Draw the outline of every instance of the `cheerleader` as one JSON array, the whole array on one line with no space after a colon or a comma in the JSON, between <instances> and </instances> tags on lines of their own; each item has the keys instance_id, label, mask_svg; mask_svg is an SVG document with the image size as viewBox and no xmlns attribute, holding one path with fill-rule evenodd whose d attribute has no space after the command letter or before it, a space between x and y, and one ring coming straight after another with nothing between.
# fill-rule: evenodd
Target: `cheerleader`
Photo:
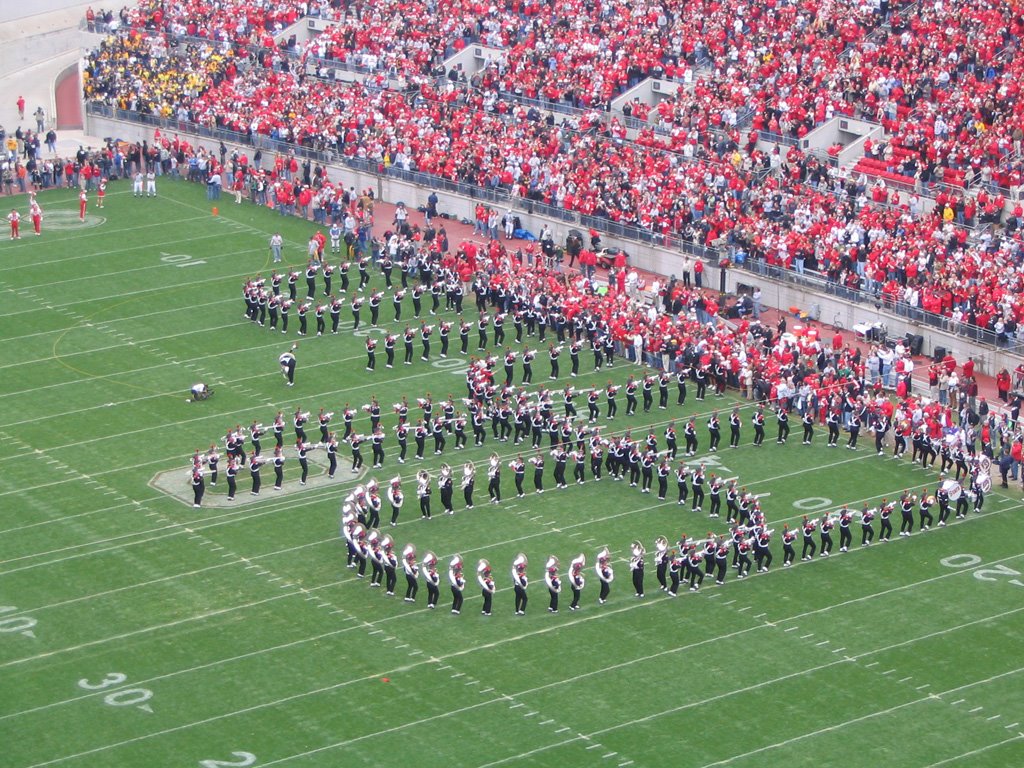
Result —
<instances>
[{"instance_id":1,"label":"cheerleader","mask_svg":"<svg viewBox=\"0 0 1024 768\"><path fill-rule=\"evenodd\" d=\"M419 470L417 473L417 493L422 519L431 519L430 497L432 492L431 487L431 479L429 473L425 470Z\"/></svg>"},{"instance_id":2,"label":"cheerleader","mask_svg":"<svg viewBox=\"0 0 1024 768\"><path fill-rule=\"evenodd\" d=\"M463 492L466 509L473 509L473 495L475 484L476 466L471 462L466 462L463 467L463 476L461 485Z\"/></svg>"},{"instance_id":3,"label":"cheerleader","mask_svg":"<svg viewBox=\"0 0 1024 768\"><path fill-rule=\"evenodd\" d=\"M402 505L404 501L404 496L401 487L401 480L399 475L392 479L386 495L392 510L392 515L390 523L392 527L396 526Z\"/></svg>"}]
</instances>

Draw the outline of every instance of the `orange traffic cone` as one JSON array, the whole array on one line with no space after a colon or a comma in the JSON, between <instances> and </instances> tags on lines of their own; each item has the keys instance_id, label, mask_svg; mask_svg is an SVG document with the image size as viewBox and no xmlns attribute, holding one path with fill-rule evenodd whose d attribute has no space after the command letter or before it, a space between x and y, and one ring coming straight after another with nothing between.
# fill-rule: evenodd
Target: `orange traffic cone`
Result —
<instances>
[{"instance_id":1,"label":"orange traffic cone","mask_svg":"<svg viewBox=\"0 0 1024 768\"><path fill-rule=\"evenodd\" d=\"M216 217L217 216L219 215L219 208L215 206L212 209L212 215Z\"/></svg>"}]
</instances>

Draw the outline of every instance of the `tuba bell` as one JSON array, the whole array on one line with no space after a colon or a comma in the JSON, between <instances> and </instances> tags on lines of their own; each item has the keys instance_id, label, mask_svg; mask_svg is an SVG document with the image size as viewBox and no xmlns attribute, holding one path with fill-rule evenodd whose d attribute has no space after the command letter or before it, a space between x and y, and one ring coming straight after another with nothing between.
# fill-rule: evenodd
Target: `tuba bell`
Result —
<instances>
[{"instance_id":1,"label":"tuba bell","mask_svg":"<svg viewBox=\"0 0 1024 768\"><path fill-rule=\"evenodd\" d=\"M581 553L571 560L570 569L575 573L579 573L586 564L586 558L585 554Z\"/></svg>"},{"instance_id":2,"label":"tuba bell","mask_svg":"<svg viewBox=\"0 0 1024 768\"><path fill-rule=\"evenodd\" d=\"M604 566L609 562L610 558L610 552L607 546L599 551L597 555L597 560L599 565Z\"/></svg>"},{"instance_id":3,"label":"tuba bell","mask_svg":"<svg viewBox=\"0 0 1024 768\"><path fill-rule=\"evenodd\" d=\"M491 571L490 563L485 559L479 559L477 567L477 573L483 575L489 575Z\"/></svg>"},{"instance_id":4,"label":"tuba bell","mask_svg":"<svg viewBox=\"0 0 1024 768\"><path fill-rule=\"evenodd\" d=\"M410 562L415 562L416 558L416 549L414 545L410 543L405 546L402 551L403 559Z\"/></svg>"},{"instance_id":5,"label":"tuba bell","mask_svg":"<svg viewBox=\"0 0 1024 768\"><path fill-rule=\"evenodd\" d=\"M642 558L646 552L645 548L639 540L634 540L631 545L631 550L634 558Z\"/></svg>"},{"instance_id":6,"label":"tuba bell","mask_svg":"<svg viewBox=\"0 0 1024 768\"><path fill-rule=\"evenodd\" d=\"M552 571L557 572L559 568L559 560L557 556L551 555L547 560L545 567L548 572Z\"/></svg>"},{"instance_id":7,"label":"tuba bell","mask_svg":"<svg viewBox=\"0 0 1024 768\"><path fill-rule=\"evenodd\" d=\"M456 554L450 559L449 567L452 571L461 572L463 568L463 560L461 554Z\"/></svg>"},{"instance_id":8,"label":"tuba bell","mask_svg":"<svg viewBox=\"0 0 1024 768\"><path fill-rule=\"evenodd\" d=\"M657 552L661 554L665 553L669 549L669 544L668 539L664 536L659 536L654 540L655 547Z\"/></svg>"},{"instance_id":9,"label":"tuba bell","mask_svg":"<svg viewBox=\"0 0 1024 768\"><path fill-rule=\"evenodd\" d=\"M380 541L380 545L383 550L390 553L394 548L394 541L390 534L385 534Z\"/></svg>"},{"instance_id":10,"label":"tuba bell","mask_svg":"<svg viewBox=\"0 0 1024 768\"><path fill-rule=\"evenodd\" d=\"M516 573L521 574L525 572L528 564L528 561L526 555L522 553L518 553L514 559L513 564Z\"/></svg>"}]
</instances>

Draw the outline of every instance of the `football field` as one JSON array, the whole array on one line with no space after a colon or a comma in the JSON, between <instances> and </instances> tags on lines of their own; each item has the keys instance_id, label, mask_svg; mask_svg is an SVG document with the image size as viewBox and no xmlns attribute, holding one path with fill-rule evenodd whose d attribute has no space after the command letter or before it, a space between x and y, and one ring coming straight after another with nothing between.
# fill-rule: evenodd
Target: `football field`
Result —
<instances>
[{"instance_id":1,"label":"football field","mask_svg":"<svg viewBox=\"0 0 1024 768\"><path fill-rule=\"evenodd\" d=\"M268 468L260 497L249 496L249 472L239 473L239 498L227 502L223 479L194 510L186 472L192 452L219 443L226 430L301 410L356 408L378 398L390 437L393 403L432 394L434 401L465 396L464 356L415 363L366 372L364 338L402 329L385 298L381 328L354 332L346 305L339 334L301 339L295 387L285 387L276 360L298 337L294 311L287 336L244 320L241 287L247 276L271 273L267 238L278 228L285 239L285 265L303 267L312 225L224 198L212 204L198 185L161 181L158 199L134 199L126 182L111 183L102 211L93 202L82 225L74 191L42 192L43 237L23 221L21 240L0 240L0 678L0 764L9 768L53 766L371 766L399 762L421 766L845 766L1024 766L1024 556L1020 491L992 489L980 515L864 548L856 524L852 551L802 562L782 568L781 527L847 504L853 509L936 483L938 472L875 454L866 435L858 452L827 448L820 428L812 446L801 446L798 422L787 445L775 445L773 421L763 448L751 447L750 402L745 400L742 447L709 454L704 422L715 407L727 415L733 399L694 401L660 410L603 421L605 433L631 429L636 438L696 415L701 449L693 461L758 493L775 535L771 570L667 597L654 581L654 538L725 532L726 523L676 504L674 481L665 501L609 479L517 498L506 466L501 505L486 504L486 464L493 450L507 463L524 447L495 442L437 456L399 466L392 436L383 469L352 474L344 447L338 478L328 481L319 455L309 485L300 488L295 458L287 460L284 490L274 493ZM402 475L408 499L392 537L440 557L441 601L430 611L422 585L414 605L384 594L346 568L339 505L355 484ZM437 470L442 461L479 465L475 509L466 510L456 485L455 515L420 520L414 497L416 468ZM551 554L566 568L581 551L588 561L581 610L548 613L542 568ZM640 371L626 363L594 373L585 354L579 378L548 382L547 362L535 366L537 385L593 387ZM452 616L445 568L455 552L463 556L469 581L463 613ZM520 551L529 557L530 601L526 616L514 616L510 567ZM498 584L492 616L481 616L475 563L488 559ZM617 573L608 602L599 606L593 558L607 545ZM646 597L634 597L627 561L635 538L647 547ZM196 380L216 389L206 402L185 402Z\"/></svg>"}]
</instances>

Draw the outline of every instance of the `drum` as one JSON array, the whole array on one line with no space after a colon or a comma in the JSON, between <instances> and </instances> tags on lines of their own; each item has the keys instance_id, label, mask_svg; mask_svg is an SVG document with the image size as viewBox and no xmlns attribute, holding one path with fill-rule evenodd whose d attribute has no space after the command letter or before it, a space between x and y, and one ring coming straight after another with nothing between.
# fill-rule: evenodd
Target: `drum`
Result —
<instances>
[{"instance_id":1,"label":"drum","mask_svg":"<svg viewBox=\"0 0 1024 768\"><path fill-rule=\"evenodd\" d=\"M982 455L978 461L978 465L982 474L986 476L990 474L991 468L991 461L989 457Z\"/></svg>"},{"instance_id":2,"label":"drum","mask_svg":"<svg viewBox=\"0 0 1024 768\"><path fill-rule=\"evenodd\" d=\"M951 479L947 479L942 483L942 488L947 494L951 502L955 502L959 499L963 491L962 485L957 480Z\"/></svg>"},{"instance_id":3,"label":"drum","mask_svg":"<svg viewBox=\"0 0 1024 768\"><path fill-rule=\"evenodd\" d=\"M991 474L985 473L978 478L978 485L984 493L988 493L991 490L992 484Z\"/></svg>"}]
</instances>

